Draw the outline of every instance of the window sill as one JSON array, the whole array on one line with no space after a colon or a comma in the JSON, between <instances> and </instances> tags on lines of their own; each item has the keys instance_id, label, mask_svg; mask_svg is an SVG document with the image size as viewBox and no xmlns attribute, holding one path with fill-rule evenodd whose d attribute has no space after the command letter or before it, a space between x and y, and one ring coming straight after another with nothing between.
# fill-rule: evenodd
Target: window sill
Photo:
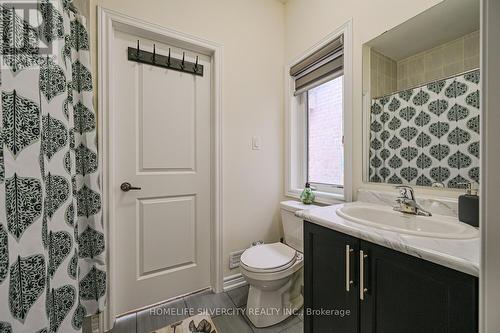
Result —
<instances>
[{"instance_id":1,"label":"window sill","mask_svg":"<svg viewBox=\"0 0 500 333\"><path fill-rule=\"evenodd\" d=\"M331 193L318 191L314 191L315 197L314 203L317 203L325 205L329 205L340 204L345 202L345 198L343 194L335 193ZM287 197L291 197L296 199L300 199L300 195L304 189L289 189L285 194Z\"/></svg>"}]
</instances>

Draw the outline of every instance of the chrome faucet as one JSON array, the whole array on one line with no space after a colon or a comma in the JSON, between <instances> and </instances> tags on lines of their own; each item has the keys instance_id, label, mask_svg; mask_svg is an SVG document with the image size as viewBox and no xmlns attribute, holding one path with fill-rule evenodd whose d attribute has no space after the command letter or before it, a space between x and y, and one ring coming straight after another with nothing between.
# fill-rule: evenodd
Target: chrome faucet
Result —
<instances>
[{"instance_id":1,"label":"chrome faucet","mask_svg":"<svg viewBox=\"0 0 500 333\"><path fill-rule=\"evenodd\" d=\"M400 193L400 196L395 201L400 205L392 209L403 213L424 216L432 216L432 214L424 209L416 202L413 187L402 185L404 186L396 186Z\"/></svg>"}]
</instances>

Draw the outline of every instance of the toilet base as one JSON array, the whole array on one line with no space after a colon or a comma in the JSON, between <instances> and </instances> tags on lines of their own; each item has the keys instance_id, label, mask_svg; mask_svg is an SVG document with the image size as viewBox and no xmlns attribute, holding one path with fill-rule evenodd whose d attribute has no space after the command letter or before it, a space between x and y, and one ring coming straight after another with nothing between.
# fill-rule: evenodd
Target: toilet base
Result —
<instances>
[{"instance_id":1,"label":"toilet base","mask_svg":"<svg viewBox=\"0 0 500 333\"><path fill-rule=\"evenodd\" d=\"M304 300L301 292L302 286L301 271L299 271L287 282L283 286L276 290L272 290L266 291L250 285L246 310L246 316L255 327L260 328L274 325L297 313L303 305Z\"/></svg>"}]
</instances>

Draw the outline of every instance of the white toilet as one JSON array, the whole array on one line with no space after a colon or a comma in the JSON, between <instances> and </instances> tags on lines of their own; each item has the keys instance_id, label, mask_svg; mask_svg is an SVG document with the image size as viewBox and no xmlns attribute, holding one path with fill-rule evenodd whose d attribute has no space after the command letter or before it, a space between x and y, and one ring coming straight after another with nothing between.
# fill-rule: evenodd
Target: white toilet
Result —
<instances>
[{"instance_id":1,"label":"white toilet","mask_svg":"<svg viewBox=\"0 0 500 333\"><path fill-rule=\"evenodd\" d=\"M303 285L303 220L294 215L297 210L311 209L318 206L308 205L295 201L283 201L281 205L281 214L285 244L279 242L275 243L258 245L245 250L241 256L240 269L242 274L250 286L248 296L246 314L255 327L266 327L279 323L301 308L303 304L303 298L301 290Z\"/></svg>"}]
</instances>

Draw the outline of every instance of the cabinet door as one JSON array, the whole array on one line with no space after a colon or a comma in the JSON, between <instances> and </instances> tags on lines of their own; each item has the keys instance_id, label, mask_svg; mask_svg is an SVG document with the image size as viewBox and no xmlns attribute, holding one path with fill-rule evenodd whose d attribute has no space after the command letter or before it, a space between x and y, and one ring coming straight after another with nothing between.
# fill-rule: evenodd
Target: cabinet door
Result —
<instances>
[{"instance_id":1,"label":"cabinet door","mask_svg":"<svg viewBox=\"0 0 500 333\"><path fill-rule=\"evenodd\" d=\"M361 303L361 333L367 333L472 333L478 331L478 297L477 293L478 279L474 277L436 264L361 240L361 249L366 256L364 260L364 284L367 290Z\"/></svg>"},{"instance_id":2,"label":"cabinet door","mask_svg":"<svg viewBox=\"0 0 500 333\"><path fill-rule=\"evenodd\" d=\"M304 292L305 299L304 318L304 332L311 333L335 332L340 333L359 333L359 293L357 276L359 241L360 240L305 221L304 234L304 253L305 257L304 270L305 275ZM347 279L353 282L347 287ZM348 249L353 250L347 253Z\"/></svg>"}]
</instances>

